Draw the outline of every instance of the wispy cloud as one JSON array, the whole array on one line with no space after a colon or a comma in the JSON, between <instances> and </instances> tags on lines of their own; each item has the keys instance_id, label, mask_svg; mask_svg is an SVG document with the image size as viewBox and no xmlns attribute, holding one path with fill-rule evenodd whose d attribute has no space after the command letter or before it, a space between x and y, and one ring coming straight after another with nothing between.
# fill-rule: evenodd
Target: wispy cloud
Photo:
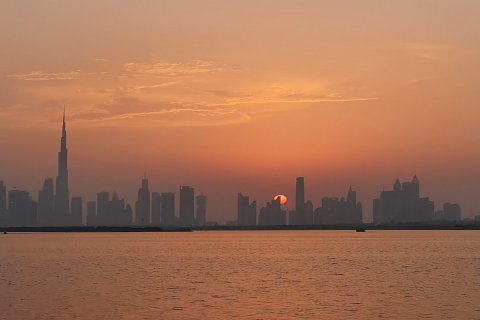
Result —
<instances>
[{"instance_id":1,"label":"wispy cloud","mask_svg":"<svg viewBox=\"0 0 480 320\"><path fill-rule=\"evenodd\" d=\"M123 89L124 93L133 93L148 90L154 90L160 88L165 88L173 86L179 83L178 81L170 81L168 82L161 83L150 85L141 85L129 86Z\"/></svg>"},{"instance_id":2,"label":"wispy cloud","mask_svg":"<svg viewBox=\"0 0 480 320\"><path fill-rule=\"evenodd\" d=\"M41 81L62 80L73 80L78 79L80 74L80 70L77 70L69 72L47 72L35 70L29 73L13 74L7 75L7 77L13 79L17 80L32 81Z\"/></svg>"},{"instance_id":3,"label":"wispy cloud","mask_svg":"<svg viewBox=\"0 0 480 320\"><path fill-rule=\"evenodd\" d=\"M228 69L224 66L219 65L210 61L197 60L190 62L158 62L148 63L132 62L124 64L124 69L126 73L135 74L139 74L156 76L173 77L189 75L193 75L206 74L216 72L226 71Z\"/></svg>"},{"instance_id":4,"label":"wispy cloud","mask_svg":"<svg viewBox=\"0 0 480 320\"><path fill-rule=\"evenodd\" d=\"M245 123L251 121L251 116L234 108L186 107L174 107L170 108L158 109L154 111L144 111L120 113L119 114L111 113L105 111L82 113L72 116L70 119L81 120L100 125L118 125L135 127L138 126L142 127L149 126L176 127L202 127L221 126Z\"/></svg>"},{"instance_id":5,"label":"wispy cloud","mask_svg":"<svg viewBox=\"0 0 480 320\"><path fill-rule=\"evenodd\" d=\"M222 103L209 104L209 106L226 106L247 105L270 104L294 104L317 103L332 103L353 102L370 101L379 99L379 97L354 97L352 98L340 98L330 99L326 98L322 99L247 99L231 101L226 102Z\"/></svg>"}]
</instances>

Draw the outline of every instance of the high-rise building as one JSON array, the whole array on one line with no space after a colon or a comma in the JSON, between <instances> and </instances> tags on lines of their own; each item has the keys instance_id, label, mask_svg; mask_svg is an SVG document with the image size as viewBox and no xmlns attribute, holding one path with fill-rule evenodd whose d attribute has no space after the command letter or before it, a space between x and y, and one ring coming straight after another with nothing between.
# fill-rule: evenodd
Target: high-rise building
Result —
<instances>
[{"instance_id":1,"label":"high-rise building","mask_svg":"<svg viewBox=\"0 0 480 320\"><path fill-rule=\"evenodd\" d=\"M88 201L87 204L87 218L86 220L87 226L96 226L97 224L97 214L96 201Z\"/></svg>"},{"instance_id":2,"label":"high-rise building","mask_svg":"<svg viewBox=\"0 0 480 320\"><path fill-rule=\"evenodd\" d=\"M36 214L37 204L31 198L29 192L20 190L11 190L8 194L8 211L10 215L11 221L12 226L36 226Z\"/></svg>"},{"instance_id":3,"label":"high-rise building","mask_svg":"<svg viewBox=\"0 0 480 320\"><path fill-rule=\"evenodd\" d=\"M6 187L4 183L4 181L0 180L0 222L1 224L2 220L6 219L7 205L7 196Z\"/></svg>"},{"instance_id":4,"label":"high-rise building","mask_svg":"<svg viewBox=\"0 0 480 320\"><path fill-rule=\"evenodd\" d=\"M176 225L175 216L175 194L173 193L162 193L161 196L161 225L166 226L172 226Z\"/></svg>"},{"instance_id":5,"label":"high-rise building","mask_svg":"<svg viewBox=\"0 0 480 320\"><path fill-rule=\"evenodd\" d=\"M129 222L130 226L133 222L133 211L131 206L129 205L131 204L127 204L125 208L125 212L126 220Z\"/></svg>"},{"instance_id":6,"label":"high-rise building","mask_svg":"<svg viewBox=\"0 0 480 320\"><path fill-rule=\"evenodd\" d=\"M58 174L56 178L55 209L55 225L64 225L68 223L70 206L69 205L69 198L68 175L68 161L67 140L66 127L65 114L64 110L63 117L62 135L61 139L60 150L58 154Z\"/></svg>"},{"instance_id":7,"label":"high-rise building","mask_svg":"<svg viewBox=\"0 0 480 320\"><path fill-rule=\"evenodd\" d=\"M313 224L313 203L310 201L305 202L305 194L304 177L297 177L296 182L296 192L295 207L295 211L289 215L289 224L294 225L309 225Z\"/></svg>"},{"instance_id":8,"label":"high-rise building","mask_svg":"<svg viewBox=\"0 0 480 320\"><path fill-rule=\"evenodd\" d=\"M281 209L280 198L275 199L277 200L273 199L268 204L267 202L266 207L261 208L258 220L258 225L269 226L286 225L286 212Z\"/></svg>"},{"instance_id":9,"label":"high-rise building","mask_svg":"<svg viewBox=\"0 0 480 320\"><path fill-rule=\"evenodd\" d=\"M151 207L152 225L159 226L161 223L161 200L162 202L161 195L157 192L152 192L151 197Z\"/></svg>"},{"instance_id":10,"label":"high-rise building","mask_svg":"<svg viewBox=\"0 0 480 320\"><path fill-rule=\"evenodd\" d=\"M314 215L314 224L358 224L363 222L362 215L362 204L357 201L356 191L353 191L351 187L350 187L347 193L346 199L343 197L339 199L338 197L326 197L322 198L322 206L316 209Z\"/></svg>"},{"instance_id":11,"label":"high-rise building","mask_svg":"<svg viewBox=\"0 0 480 320\"><path fill-rule=\"evenodd\" d=\"M191 226L195 225L194 208L194 202L195 198L194 193L194 188L187 186L181 186L180 191L180 201L179 222L180 226Z\"/></svg>"},{"instance_id":12,"label":"high-rise building","mask_svg":"<svg viewBox=\"0 0 480 320\"><path fill-rule=\"evenodd\" d=\"M82 226L83 224L83 213L82 198L80 197L72 197L71 202L71 211L70 209L71 214L70 217L71 217L70 221L72 226Z\"/></svg>"},{"instance_id":13,"label":"high-rise building","mask_svg":"<svg viewBox=\"0 0 480 320\"><path fill-rule=\"evenodd\" d=\"M54 193L54 186L52 178L45 178L42 188L38 193L38 205L37 212L38 224L41 226L51 226L56 224L54 213L55 198Z\"/></svg>"},{"instance_id":14,"label":"high-rise building","mask_svg":"<svg viewBox=\"0 0 480 320\"><path fill-rule=\"evenodd\" d=\"M205 226L206 224L206 213L207 197L203 194L196 197L196 225L201 226Z\"/></svg>"},{"instance_id":15,"label":"high-rise building","mask_svg":"<svg viewBox=\"0 0 480 320\"><path fill-rule=\"evenodd\" d=\"M443 206L444 220L449 221L461 221L461 208L459 204L455 203L445 203Z\"/></svg>"},{"instance_id":16,"label":"high-rise building","mask_svg":"<svg viewBox=\"0 0 480 320\"><path fill-rule=\"evenodd\" d=\"M128 226L132 224L132 220L130 215L126 208L125 203L125 199L123 198L120 199L117 193L118 192L114 192L111 200L109 204L108 226Z\"/></svg>"},{"instance_id":17,"label":"high-rise building","mask_svg":"<svg viewBox=\"0 0 480 320\"><path fill-rule=\"evenodd\" d=\"M148 185L148 180L145 176L142 180L142 185L138 192L137 200L135 204L135 221L137 225L144 226L150 224L150 193Z\"/></svg>"},{"instance_id":18,"label":"high-rise building","mask_svg":"<svg viewBox=\"0 0 480 320\"><path fill-rule=\"evenodd\" d=\"M256 200L250 203L249 196L243 196L240 192L237 195L237 226L255 226L257 223L256 218Z\"/></svg>"},{"instance_id":19,"label":"high-rise building","mask_svg":"<svg viewBox=\"0 0 480 320\"><path fill-rule=\"evenodd\" d=\"M97 193L97 211L96 224L100 226L106 226L109 224L110 210L110 205L109 192L101 192Z\"/></svg>"},{"instance_id":20,"label":"high-rise building","mask_svg":"<svg viewBox=\"0 0 480 320\"><path fill-rule=\"evenodd\" d=\"M304 177L297 177L296 180L296 194L295 211L298 213L302 212L304 207L305 200L304 181Z\"/></svg>"},{"instance_id":21,"label":"high-rise building","mask_svg":"<svg viewBox=\"0 0 480 320\"><path fill-rule=\"evenodd\" d=\"M374 223L387 223L410 222L419 222L432 221L436 219L434 209L434 204L428 197L420 198L420 184L416 174L411 181L400 184L400 182L397 178L392 191L383 191L378 199L373 199L373 217Z\"/></svg>"}]
</instances>

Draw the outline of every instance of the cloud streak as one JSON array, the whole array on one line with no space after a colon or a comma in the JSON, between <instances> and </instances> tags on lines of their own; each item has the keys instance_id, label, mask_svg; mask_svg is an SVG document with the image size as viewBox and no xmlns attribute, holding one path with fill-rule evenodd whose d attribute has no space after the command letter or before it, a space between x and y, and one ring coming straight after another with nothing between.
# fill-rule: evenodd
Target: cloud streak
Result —
<instances>
[{"instance_id":1,"label":"cloud streak","mask_svg":"<svg viewBox=\"0 0 480 320\"><path fill-rule=\"evenodd\" d=\"M56 72L58 73L52 72L53 73L35 70L29 73L13 74L7 75L7 77L13 79L17 80L30 81L41 81L64 80L74 80L79 79L80 71L81 70L77 70L69 72Z\"/></svg>"},{"instance_id":2,"label":"cloud streak","mask_svg":"<svg viewBox=\"0 0 480 320\"><path fill-rule=\"evenodd\" d=\"M196 108L182 107L176 107L150 111L128 112L127 113L115 114L107 112L93 112L81 114L77 114L72 117L73 119L82 120L99 124L110 125L126 125L136 127L152 126L173 127L202 127L221 126L245 123L251 121L251 116L236 109L228 108L212 108L200 107Z\"/></svg>"},{"instance_id":3,"label":"cloud streak","mask_svg":"<svg viewBox=\"0 0 480 320\"><path fill-rule=\"evenodd\" d=\"M132 62L124 64L124 71L130 74L135 74L156 76L163 77L173 77L195 75L226 71L227 67L218 65L210 61L196 60L190 62L162 62L146 63Z\"/></svg>"},{"instance_id":4,"label":"cloud streak","mask_svg":"<svg viewBox=\"0 0 480 320\"><path fill-rule=\"evenodd\" d=\"M250 105L265 104L290 104L313 103L334 103L355 102L370 101L379 100L379 97L359 97L357 98L347 98L341 99L343 98L329 99L275 99L253 100L248 100L230 101L223 103L219 103L211 104L207 105L213 107L224 106L228 106L245 105L252 104Z\"/></svg>"}]
</instances>

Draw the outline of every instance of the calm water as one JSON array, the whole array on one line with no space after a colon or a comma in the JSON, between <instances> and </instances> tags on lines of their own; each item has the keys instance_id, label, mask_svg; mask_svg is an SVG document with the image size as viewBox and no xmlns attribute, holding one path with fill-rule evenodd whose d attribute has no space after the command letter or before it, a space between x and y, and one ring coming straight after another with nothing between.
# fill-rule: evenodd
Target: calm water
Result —
<instances>
[{"instance_id":1,"label":"calm water","mask_svg":"<svg viewBox=\"0 0 480 320\"><path fill-rule=\"evenodd\" d=\"M480 231L369 231L362 233L346 231L239 231L232 232L157 233L52 234L16 234L0 235L0 319L232 319L236 318L259 319L480 319Z\"/></svg>"}]
</instances>

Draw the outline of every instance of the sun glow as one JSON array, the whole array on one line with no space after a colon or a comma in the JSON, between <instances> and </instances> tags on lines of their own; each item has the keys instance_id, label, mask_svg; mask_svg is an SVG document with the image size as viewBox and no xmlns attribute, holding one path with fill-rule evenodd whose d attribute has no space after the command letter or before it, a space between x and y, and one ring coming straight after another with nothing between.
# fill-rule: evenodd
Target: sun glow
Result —
<instances>
[{"instance_id":1,"label":"sun glow","mask_svg":"<svg viewBox=\"0 0 480 320\"><path fill-rule=\"evenodd\" d=\"M277 195L272 199L275 200L276 200L280 198L280 203L281 205L285 205L286 204L288 200L286 196L284 195L283 195L279 194L281 195Z\"/></svg>"}]
</instances>

